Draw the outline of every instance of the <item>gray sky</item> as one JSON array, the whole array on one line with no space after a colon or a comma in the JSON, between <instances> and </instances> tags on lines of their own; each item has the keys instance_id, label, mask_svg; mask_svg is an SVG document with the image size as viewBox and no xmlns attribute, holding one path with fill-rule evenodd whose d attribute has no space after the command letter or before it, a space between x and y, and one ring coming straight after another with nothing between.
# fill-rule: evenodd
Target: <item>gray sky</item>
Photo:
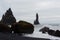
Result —
<instances>
[{"instance_id":1,"label":"gray sky","mask_svg":"<svg viewBox=\"0 0 60 40\"><path fill-rule=\"evenodd\" d=\"M60 0L0 0L0 20L2 16L3 15L9 7L10 8L11 8L13 12L13 13L17 20L23 20L33 23L34 19L35 21L35 16L38 11L39 17L39 21L42 23L60 23Z\"/></svg>"}]
</instances>

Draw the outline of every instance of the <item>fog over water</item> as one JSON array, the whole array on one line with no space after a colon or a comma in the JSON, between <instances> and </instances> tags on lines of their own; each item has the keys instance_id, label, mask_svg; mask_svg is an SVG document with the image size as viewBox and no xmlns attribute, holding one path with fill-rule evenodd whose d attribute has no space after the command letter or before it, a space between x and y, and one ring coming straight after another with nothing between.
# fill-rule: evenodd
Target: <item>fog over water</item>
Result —
<instances>
[{"instance_id":1,"label":"fog over water","mask_svg":"<svg viewBox=\"0 0 60 40\"><path fill-rule=\"evenodd\" d=\"M39 20L41 24L46 23L44 24L48 23L46 24L50 23L51 25L53 23L60 24L60 0L0 0L0 20L2 16L3 15L9 7L10 8L11 8L15 17L16 17L17 21L19 20L23 20L33 23L33 22L35 19L35 14L38 13L39 15Z\"/></svg>"}]
</instances>

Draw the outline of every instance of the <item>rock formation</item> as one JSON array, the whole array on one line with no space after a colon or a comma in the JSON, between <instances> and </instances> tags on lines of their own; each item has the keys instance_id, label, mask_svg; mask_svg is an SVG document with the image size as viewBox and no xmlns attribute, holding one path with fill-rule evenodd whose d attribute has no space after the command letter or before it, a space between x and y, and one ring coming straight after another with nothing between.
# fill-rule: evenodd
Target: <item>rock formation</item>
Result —
<instances>
[{"instance_id":1,"label":"rock formation","mask_svg":"<svg viewBox=\"0 0 60 40\"><path fill-rule=\"evenodd\" d=\"M45 27L39 30L39 31L43 33L47 33L52 36L60 37L60 31L59 30L55 30L57 31L47 28L49 27Z\"/></svg>"},{"instance_id":2,"label":"rock formation","mask_svg":"<svg viewBox=\"0 0 60 40\"><path fill-rule=\"evenodd\" d=\"M60 37L60 31L58 29L57 31L56 29L55 36Z\"/></svg>"},{"instance_id":3,"label":"rock formation","mask_svg":"<svg viewBox=\"0 0 60 40\"><path fill-rule=\"evenodd\" d=\"M5 24L1 23L0 24L0 32L5 33L11 33L11 30L9 26Z\"/></svg>"},{"instance_id":4,"label":"rock formation","mask_svg":"<svg viewBox=\"0 0 60 40\"><path fill-rule=\"evenodd\" d=\"M45 26L45 27L39 30L39 32L45 33L49 31L49 28Z\"/></svg>"},{"instance_id":5,"label":"rock formation","mask_svg":"<svg viewBox=\"0 0 60 40\"><path fill-rule=\"evenodd\" d=\"M13 33L25 33L29 34L33 33L34 29L34 27L31 23L24 21L19 21L18 23L14 23L11 28L12 30L13 31L15 32Z\"/></svg>"},{"instance_id":6,"label":"rock formation","mask_svg":"<svg viewBox=\"0 0 60 40\"><path fill-rule=\"evenodd\" d=\"M49 29L47 33L50 35L55 36L55 30Z\"/></svg>"},{"instance_id":7,"label":"rock formation","mask_svg":"<svg viewBox=\"0 0 60 40\"><path fill-rule=\"evenodd\" d=\"M38 13L36 13L36 20L34 22L35 25L40 24L38 19L39 17L38 18Z\"/></svg>"},{"instance_id":8,"label":"rock formation","mask_svg":"<svg viewBox=\"0 0 60 40\"><path fill-rule=\"evenodd\" d=\"M16 20L14 16L13 15L11 8L10 8L5 12L7 13L3 14L1 21L2 23L10 25L16 22Z\"/></svg>"}]
</instances>

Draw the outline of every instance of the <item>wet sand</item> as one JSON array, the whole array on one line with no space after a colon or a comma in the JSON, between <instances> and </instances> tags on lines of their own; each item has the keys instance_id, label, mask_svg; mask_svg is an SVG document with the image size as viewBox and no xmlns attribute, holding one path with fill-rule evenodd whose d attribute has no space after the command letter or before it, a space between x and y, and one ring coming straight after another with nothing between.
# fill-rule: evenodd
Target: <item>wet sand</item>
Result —
<instances>
[{"instance_id":1,"label":"wet sand","mask_svg":"<svg viewBox=\"0 0 60 40\"><path fill-rule=\"evenodd\" d=\"M49 39L41 38L37 38L27 37L20 35L16 34L4 33L0 33L0 40L51 40Z\"/></svg>"}]
</instances>

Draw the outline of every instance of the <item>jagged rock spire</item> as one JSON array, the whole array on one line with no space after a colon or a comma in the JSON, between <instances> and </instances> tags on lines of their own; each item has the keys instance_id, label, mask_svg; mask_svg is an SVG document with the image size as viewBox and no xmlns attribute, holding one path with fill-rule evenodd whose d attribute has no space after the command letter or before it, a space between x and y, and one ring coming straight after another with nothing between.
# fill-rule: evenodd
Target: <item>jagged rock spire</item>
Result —
<instances>
[{"instance_id":1,"label":"jagged rock spire","mask_svg":"<svg viewBox=\"0 0 60 40\"><path fill-rule=\"evenodd\" d=\"M38 20L38 13L36 13L36 20Z\"/></svg>"},{"instance_id":2,"label":"jagged rock spire","mask_svg":"<svg viewBox=\"0 0 60 40\"><path fill-rule=\"evenodd\" d=\"M10 25L16 22L16 20L14 16L13 17L13 13L10 7L5 13L6 14L3 14L1 21L3 23Z\"/></svg>"},{"instance_id":3,"label":"jagged rock spire","mask_svg":"<svg viewBox=\"0 0 60 40\"><path fill-rule=\"evenodd\" d=\"M12 15L13 17L13 13L10 7L6 12L5 15Z\"/></svg>"},{"instance_id":4,"label":"jagged rock spire","mask_svg":"<svg viewBox=\"0 0 60 40\"><path fill-rule=\"evenodd\" d=\"M35 25L40 24L38 19L39 17L38 18L38 13L36 13L36 20L34 22Z\"/></svg>"}]
</instances>

